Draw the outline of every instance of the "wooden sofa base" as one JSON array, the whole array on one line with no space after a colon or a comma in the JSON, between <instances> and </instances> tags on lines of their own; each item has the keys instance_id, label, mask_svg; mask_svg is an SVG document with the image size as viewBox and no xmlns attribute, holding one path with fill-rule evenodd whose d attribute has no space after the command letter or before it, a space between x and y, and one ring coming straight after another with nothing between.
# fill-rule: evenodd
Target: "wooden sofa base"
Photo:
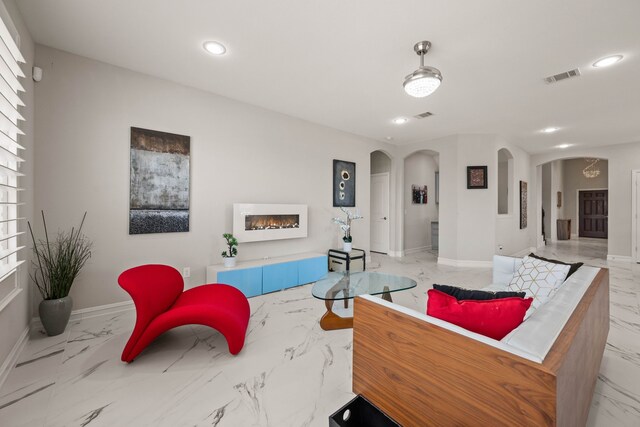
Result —
<instances>
[{"instance_id":1,"label":"wooden sofa base","mask_svg":"<svg viewBox=\"0 0 640 427\"><path fill-rule=\"evenodd\" d=\"M536 363L376 303L356 297L354 312L353 392L362 395L404 426L450 425L585 426L609 329L609 271L602 268L589 287L542 363Z\"/></svg>"}]
</instances>

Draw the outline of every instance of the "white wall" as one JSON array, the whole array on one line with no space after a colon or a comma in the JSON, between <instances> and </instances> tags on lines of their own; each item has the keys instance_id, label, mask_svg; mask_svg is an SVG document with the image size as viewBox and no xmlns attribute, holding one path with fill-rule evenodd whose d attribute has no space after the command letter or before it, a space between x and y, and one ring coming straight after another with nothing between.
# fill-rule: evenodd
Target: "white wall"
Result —
<instances>
[{"instance_id":1,"label":"white wall","mask_svg":"<svg viewBox=\"0 0 640 427\"><path fill-rule=\"evenodd\" d=\"M20 169L25 175L20 181L20 186L27 190L19 193L19 200L26 204L20 207L19 215L29 220L33 220L34 202L33 182L34 164L34 98L33 81L31 77L35 47L32 39L23 22L14 0L4 0L5 5L18 31L21 41L20 49L27 62L21 66L26 78L20 80L26 92L20 95L26 106L21 109L21 113L25 119L21 126L26 135L20 137L19 142L27 149L20 154L25 160ZM23 332L28 327L31 316L29 301L36 290L29 285L28 266L31 258L29 249L24 250L27 263L20 268L16 275L17 285L23 290L11 302L0 311L0 366L7 357ZM32 247L26 234L20 237L20 245ZM22 231L26 231L27 227L25 223L20 225Z\"/></svg>"},{"instance_id":2,"label":"white wall","mask_svg":"<svg viewBox=\"0 0 640 427\"><path fill-rule=\"evenodd\" d=\"M601 172L596 178L586 178L583 173L584 168L590 164L583 159L571 159L562 161L563 169L563 196L564 218L571 219L572 229L572 234L578 234L579 227L577 207L578 205L577 194L578 190L599 189L603 189L608 188L608 160L601 160L595 165Z\"/></svg>"},{"instance_id":3,"label":"white wall","mask_svg":"<svg viewBox=\"0 0 640 427\"><path fill-rule=\"evenodd\" d=\"M414 143L397 149L397 158L405 158L417 151L426 150L439 154L440 188L439 221L439 259L443 262L475 262L490 263L491 257L497 250L497 240L504 245L503 253L509 254L523 251L531 246L529 231L533 221L531 189L528 207L529 229L519 230L519 180L530 181L530 158L529 154L494 135L454 135L439 139ZM497 220L497 151L502 148L507 148L514 156L513 192L511 201L514 208L514 214ZM466 185L466 167L476 165L488 165L488 190L467 190ZM408 183L396 185L396 191L404 197L405 188ZM403 224L398 223L399 236L404 240ZM397 181L404 182L403 164L398 168L401 178Z\"/></svg>"},{"instance_id":4,"label":"white wall","mask_svg":"<svg viewBox=\"0 0 640 427\"><path fill-rule=\"evenodd\" d=\"M631 208L632 170L640 168L640 142L613 145L602 147L578 147L557 152L536 155L531 157L532 168L550 161L558 159L565 159L591 157L599 158L608 160L609 216L609 226L608 255L618 257L631 257ZM539 234L540 229L531 232Z\"/></svg>"},{"instance_id":5,"label":"white wall","mask_svg":"<svg viewBox=\"0 0 640 427\"><path fill-rule=\"evenodd\" d=\"M404 207L405 211L404 220L404 251L431 248L431 221L438 221L438 207L435 203L435 173L438 169L434 156L424 152L416 152L405 159L404 168ZM412 204L412 185L422 186L427 185L427 204Z\"/></svg>"},{"instance_id":6,"label":"white wall","mask_svg":"<svg viewBox=\"0 0 640 427\"><path fill-rule=\"evenodd\" d=\"M510 205L512 209L508 215L495 215L495 241L492 253L498 254L509 255L520 254L534 245L530 240L530 236L528 230L533 226L536 219L532 206L533 202L533 189L531 186L530 156L525 151L497 137L495 144L496 153L500 148L505 148L510 152L513 157L512 163L513 173L511 178L509 200ZM520 181L524 181L528 183L528 203L527 207L528 225L526 229L520 229ZM493 192L497 201L497 187ZM489 184L491 185L491 173ZM498 249L502 245L502 250Z\"/></svg>"},{"instance_id":7,"label":"white wall","mask_svg":"<svg viewBox=\"0 0 640 427\"><path fill-rule=\"evenodd\" d=\"M552 198L551 194L552 178L551 163L548 163L542 166L542 207L545 213L544 220L544 226L545 236L548 242L555 240L555 239L551 233L551 225L552 209L551 204Z\"/></svg>"},{"instance_id":8,"label":"white wall","mask_svg":"<svg viewBox=\"0 0 640 427\"><path fill-rule=\"evenodd\" d=\"M557 160L541 165L541 181L542 185L540 198L542 205L538 205L538 199L532 198L531 203L535 205L535 209L544 208L545 213L544 222L547 242L553 242L557 241L557 219L565 219L565 213L564 189L563 184L564 180L563 167L563 161ZM563 198L561 207L557 207L557 194L559 191L563 192ZM535 210L534 217L534 221L541 221L541 212ZM533 225L536 230L541 228L537 223ZM533 187L530 191L535 191Z\"/></svg>"},{"instance_id":9,"label":"white wall","mask_svg":"<svg viewBox=\"0 0 640 427\"><path fill-rule=\"evenodd\" d=\"M239 260L311 251L323 251L339 245L341 234L330 218L341 213L332 207L332 159L340 159L357 162L356 203L365 219L353 223L354 246L369 250L369 198L370 152L380 148L388 150L389 146L170 82L42 46L36 46L37 64L44 69L44 78L36 87L36 141L39 146L36 155L36 206L45 210L51 227L70 227L79 221L84 211L88 211L86 234L94 240L94 255L71 291L77 309L128 300L128 295L117 286L117 275L127 268L144 263L164 263L178 267L191 266L190 285L205 283L205 265L222 262L219 253L223 248L222 233L232 229L232 203L303 203L309 206L309 238L240 244ZM129 236L128 231L130 126L182 134L191 136L191 200L190 233Z\"/></svg>"}]
</instances>

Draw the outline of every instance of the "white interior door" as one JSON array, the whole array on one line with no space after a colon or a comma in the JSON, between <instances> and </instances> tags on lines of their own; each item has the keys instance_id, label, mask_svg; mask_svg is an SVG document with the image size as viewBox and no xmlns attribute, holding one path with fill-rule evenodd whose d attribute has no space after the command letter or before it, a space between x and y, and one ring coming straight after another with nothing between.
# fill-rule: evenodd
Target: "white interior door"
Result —
<instances>
[{"instance_id":1,"label":"white interior door","mask_svg":"<svg viewBox=\"0 0 640 427\"><path fill-rule=\"evenodd\" d=\"M389 249L389 173L380 173L371 175L371 244L370 250L374 252L388 253Z\"/></svg>"}]
</instances>

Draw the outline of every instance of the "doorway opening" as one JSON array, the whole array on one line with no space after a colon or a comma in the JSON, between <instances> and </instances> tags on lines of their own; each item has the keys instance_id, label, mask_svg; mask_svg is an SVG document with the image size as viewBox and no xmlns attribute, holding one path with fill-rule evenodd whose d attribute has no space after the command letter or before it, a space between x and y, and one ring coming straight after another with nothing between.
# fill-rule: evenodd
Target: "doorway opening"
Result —
<instances>
[{"instance_id":1,"label":"doorway opening","mask_svg":"<svg viewBox=\"0 0 640 427\"><path fill-rule=\"evenodd\" d=\"M381 151L375 151L370 154L370 169L371 173L370 194L370 211L371 215L370 226L370 251L385 254L389 254L390 244L390 190L391 158L385 153Z\"/></svg>"},{"instance_id":2,"label":"doorway opening","mask_svg":"<svg viewBox=\"0 0 640 427\"><path fill-rule=\"evenodd\" d=\"M437 255L439 247L439 153L429 150L420 150L406 157L404 161L404 183L403 194L404 206L403 249L405 254L427 250Z\"/></svg>"},{"instance_id":3,"label":"doorway opening","mask_svg":"<svg viewBox=\"0 0 640 427\"><path fill-rule=\"evenodd\" d=\"M542 224L543 237L545 241L567 240L573 237L582 237L608 239L608 163L607 159L585 158L573 158L552 161L541 166Z\"/></svg>"}]
</instances>

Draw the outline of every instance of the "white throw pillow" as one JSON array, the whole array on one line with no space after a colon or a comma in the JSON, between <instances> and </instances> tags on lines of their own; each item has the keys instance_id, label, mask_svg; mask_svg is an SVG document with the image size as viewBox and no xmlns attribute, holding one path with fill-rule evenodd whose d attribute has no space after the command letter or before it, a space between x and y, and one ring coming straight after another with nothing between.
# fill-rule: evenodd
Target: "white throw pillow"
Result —
<instances>
[{"instance_id":1,"label":"white throw pillow","mask_svg":"<svg viewBox=\"0 0 640 427\"><path fill-rule=\"evenodd\" d=\"M552 263L527 256L523 258L523 263L514 274L508 286L508 291L522 291L526 292L527 297L534 297L532 307L537 309L541 305L551 298L558 288L565 280L571 266Z\"/></svg>"}]
</instances>

